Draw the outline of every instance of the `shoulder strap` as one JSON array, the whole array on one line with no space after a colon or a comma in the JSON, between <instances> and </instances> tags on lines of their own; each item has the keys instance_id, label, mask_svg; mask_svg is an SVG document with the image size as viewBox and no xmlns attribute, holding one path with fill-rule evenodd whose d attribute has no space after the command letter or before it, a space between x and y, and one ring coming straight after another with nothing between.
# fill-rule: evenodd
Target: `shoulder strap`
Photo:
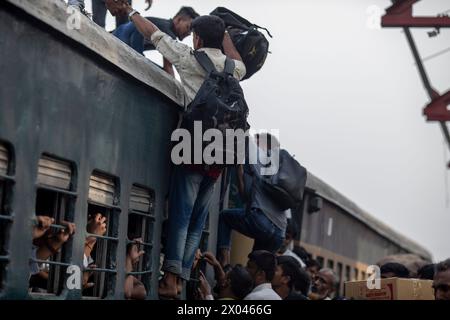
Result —
<instances>
[{"instance_id":1,"label":"shoulder strap","mask_svg":"<svg viewBox=\"0 0 450 320\"><path fill-rule=\"evenodd\" d=\"M234 60L231 59L227 57L225 61L224 72L232 75L234 74L235 64Z\"/></svg>"},{"instance_id":2,"label":"shoulder strap","mask_svg":"<svg viewBox=\"0 0 450 320\"><path fill-rule=\"evenodd\" d=\"M205 52L201 51L194 51L194 55L196 59L198 62L207 73L208 74L216 70L213 63L212 62Z\"/></svg>"}]
</instances>

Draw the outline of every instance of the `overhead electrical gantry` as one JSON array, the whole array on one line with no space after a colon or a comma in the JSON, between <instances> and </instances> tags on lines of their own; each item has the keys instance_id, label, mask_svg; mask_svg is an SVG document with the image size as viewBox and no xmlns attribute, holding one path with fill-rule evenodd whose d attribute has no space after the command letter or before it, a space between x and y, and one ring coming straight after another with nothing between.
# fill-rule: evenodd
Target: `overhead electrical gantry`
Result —
<instances>
[{"instance_id":1,"label":"overhead electrical gantry","mask_svg":"<svg viewBox=\"0 0 450 320\"><path fill-rule=\"evenodd\" d=\"M386 14L382 17L381 22L382 27L398 27L403 29L415 60L424 86L431 101L425 107L423 111L427 121L439 122L449 149L450 149L450 137L449 130L446 123L450 120L450 90L441 94L432 87L417 48L413 37L409 28L432 28L436 31L429 32L429 36L434 36L438 34L441 28L450 28L450 18L446 12L434 17L413 16L412 6L421 0L398 0L393 2L393 5L386 10ZM450 170L450 162L446 165Z\"/></svg>"}]
</instances>

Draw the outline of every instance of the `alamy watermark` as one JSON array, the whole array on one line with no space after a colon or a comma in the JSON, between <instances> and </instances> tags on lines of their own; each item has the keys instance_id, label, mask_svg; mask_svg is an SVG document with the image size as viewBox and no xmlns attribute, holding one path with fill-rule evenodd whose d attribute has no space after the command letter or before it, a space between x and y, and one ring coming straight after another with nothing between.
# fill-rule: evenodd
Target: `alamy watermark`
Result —
<instances>
[{"instance_id":1,"label":"alamy watermark","mask_svg":"<svg viewBox=\"0 0 450 320\"><path fill-rule=\"evenodd\" d=\"M241 129L227 129L223 131L216 129L211 129L203 130L201 121L194 121L193 133L186 129L180 128L174 130L171 136L171 141L178 143L171 149L171 160L175 165L184 164L227 165L242 164L246 163L251 164L260 164L260 175L273 175L277 173L279 168L279 129L273 129L267 130L263 129L259 130L251 129L245 131Z\"/></svg>"},{"instance_id":2,"label":"alamy watermark","mask_svg":"<svg viewBox=\"0 0 450 320\"><path fill-rule=\"evenodd\" d=\"M366 281L367 288L370 290L375 289L381 289L381 271L379 266L377 265L370 265L367 267L366 274L368 274L369 275Z\"/></svg>"}]
</instances>

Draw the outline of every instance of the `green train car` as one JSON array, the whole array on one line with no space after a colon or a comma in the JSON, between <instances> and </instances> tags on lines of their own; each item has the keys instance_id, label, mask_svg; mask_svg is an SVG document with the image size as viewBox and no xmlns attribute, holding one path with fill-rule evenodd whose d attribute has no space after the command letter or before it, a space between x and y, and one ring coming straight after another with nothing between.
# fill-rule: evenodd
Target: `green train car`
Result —
<instances>
[{"instance_id":1,"label":"green train car","mask_svg":"<svg viewBox=\"0 0 450 320\"><path fill-rule=\"evenodd\" d=\"M0 65L0 299L124 299L126 246L131 242L130 235L143 237L145 254L134 274L146 285L148 299L156 299L161 255L161 238L163 234L163 222L167 218L166 201L170 172L170 136L185 105L183 90L179 83L159 68L86 18L81 16L80 29L68 28L66 6L62 1L7 0L0 2L0 30L0 43L2 54ZM428 252L381 226L356 209L317 178L310 176L304 204L293 216L302 227L301 243L317 257L330 261L348 278L382 255L401 252L413 252L431 260ZM51 215L58 221L62 219L76 223L77 229L74 237L65 244L60 252L47 261L32 261L32 228L37 214ZM98 237L95 253L94 286L91 290L66 289L67 269L70 265L82 266L88 216L99 211L108 218L107 235ZM218 179L200 249L215 251L219 210L235 197L235 187ZM48 279L44 288L37 290L30 288L30 264L34 262L42 263L48 270ZM233 262L244 262L252 242L246 240L233 248ZM334 216L335 226L340 226L329 239L320 233L330 214ZM350 230L356 234L350 239L338 236ZM356 239L366 239L363 245L349 245ZM208 279L213 277L208 269Z\"/></svg>"}]
</instances>

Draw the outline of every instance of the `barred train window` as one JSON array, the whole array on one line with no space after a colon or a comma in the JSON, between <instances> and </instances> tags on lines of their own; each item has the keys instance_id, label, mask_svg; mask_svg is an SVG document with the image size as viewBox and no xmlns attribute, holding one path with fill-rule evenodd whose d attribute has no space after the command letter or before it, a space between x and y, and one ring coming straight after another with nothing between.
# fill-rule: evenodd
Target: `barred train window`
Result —
<instances>
[{"instance_id":1,"label":"barred train window","mask_svg":"<svg viewBox=\"0 0 450 320\"><path fill-rule=\"evenodd\" d=\"M12 186L14 182L12 160L12 148L0 142L0 293L3 289L6 278L7 265L9 261L9 233L13 218L11 214L11 209L10 202L12 191Z\"/></svg>"},{"instance_id":2,"label":"barred train window","mask_svg":"<svg viewBox=\"0 0 450 320\"><path fill-rule=\"evenodd\" d=\"M327 268L334 270L334 261L330 259L328 259L327 262Z\"/></svg>"},{"instance_id":3,"label":"barred train window","mask_svg":"<svg viewBox=\"0 0 450 320\"><path fill-rule=\"evenodd\" d=\"M320 268L323 268L324 266L324 257L321 256L317 256L316 259L320 266Z\"/></svg>"},{"instance_id":4,"label":"barred train window","mask_svg":"<svg viewBox=\"0 0 450 320\"><path fill-rule=\"evenodd\" d=\"M112 295L115 284L117 270L116 267L116 253L118 241L118 226L120 210L119 203L119 186L118 179L100 172L94 171L90 179L89 185L88 208L88 215L87 236L85 246L85 270L84 274L87 279L83 291L83 295L99 298L104 298ZM87 284L93 284L91 287Z\"/></svg>"},{"instance_id":5,"label":"barred train window","mask_svg":"<svg viewBox=\"0 0 450 320\"><path fill-rule=\"evenodd\" d=\"M49 230L42 235L36 236L33 232L33 255L30 260L31 277L29 285L32 293L43 293L59 295L63 291L66 277L66 269L70 264L72 252L72 241L70 236L63 244L61 248L55 248L53 244L58 238L58 234L66 228L65 222L74 222L74 204L76 197L74 191L73 178L74 174L73 165L66 161L61 160L45 155L40 158L38 165L37 186L37 191L35 207L35 213L36 217L50 217L54 219ZM36 218L35 223L35 227L42 223Z\"/></svg>"},{"instance_id":6,"label":"barred train window","mask_svg":"<svg viewBox=\"0 0 450 320\"><path fill-rule=\"evenodd\" d=\"M340 290L342 282L342 278L343 264L339 262L337 264L337 268L336 272L338 285L337 288L337 295L340 295Z\"/></svg>"},{"instance_id":7,"label":"barred train window","mask_svg":"<svg viewBox=\"0 0 450 320\"><path fill-rule=\"evenodd\" d=\"M139 238L143 241L138 244L138 250L144 250L145 254L141 258L138 264L127 274L135 277L144 284L147 293L150 292L151 277L153 272L152 256L153 240L153 231L155 220L154 205L155 207L155 196L154 191L134 184L131 191L129 209L128 226L127 253L131 243L137 243L133 240Z\"/></svg>"},{"instance_id":8,"label":"barred train window","mask_svg":"<svg viewBox=\"0 0 450 320\"><path fill-rule=\"evenodd\" d=\"M351 281L351 267L347 265L345 269L345 277L344 281L346 282Z\"/></svg>"}]
</instances>

